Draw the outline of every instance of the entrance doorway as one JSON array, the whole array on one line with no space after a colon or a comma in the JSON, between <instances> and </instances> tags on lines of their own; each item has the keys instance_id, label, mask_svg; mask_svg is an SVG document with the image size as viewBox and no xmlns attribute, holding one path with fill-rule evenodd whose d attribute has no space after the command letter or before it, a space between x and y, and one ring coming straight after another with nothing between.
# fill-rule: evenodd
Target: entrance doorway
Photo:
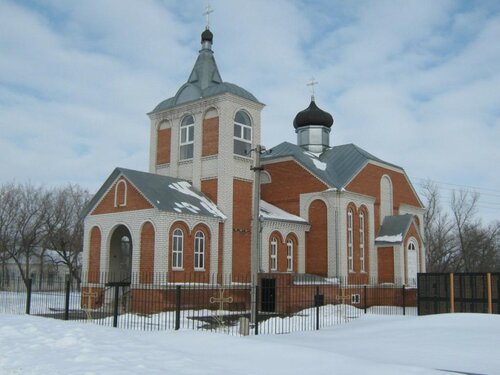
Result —
<instances>
[{"instance_id":1,"label":"entrance doorway","mask_svg":"<svg viewBox=\"0 0 500 375\"><path fill-rule=\"evenodd\" d=\"M111 237L110 246L110 254L109 271L108 282L131 282L132 254L133 246L130 232L126 226L120 224L114 231Z\"/></svg>"},{"instance_id":2,"label":"entrance doorway","mask_svg":"<svg viewBox=\"0 0 500 375\"><path fill-rule=\"evenodd\" d=\"M276 308L276 279L267 278L263 278L261 281L261 312L275 312Z\"/></svg>"}]
</instances>

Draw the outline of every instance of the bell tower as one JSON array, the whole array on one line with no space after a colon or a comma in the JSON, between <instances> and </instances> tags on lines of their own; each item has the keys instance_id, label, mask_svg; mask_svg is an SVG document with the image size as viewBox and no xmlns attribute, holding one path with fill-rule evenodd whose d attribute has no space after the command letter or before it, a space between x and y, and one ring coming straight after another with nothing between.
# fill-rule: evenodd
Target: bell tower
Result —
<instances>
[{"instance_id":1,"label":"bell tower","mask_svg":"<svg viewBox=\"0 0 500 375\"><path fill-rule=\"evenodd\" d=\"M201 35L201 47L196 61L187 81L179 88L174 96L159 103L148 115L151 121L150 132L150 172L188 180L211 199L227 217L219 232L219 273L238 275L242 275L250 272L250 250L253 173L250 169L253 160L250 150L260 143L260 130L261 112L264 106L248 91L237 85L223 81L217 66L212 48L214 38L207 21L207 25Z\"/></svg>"}]
</instances>

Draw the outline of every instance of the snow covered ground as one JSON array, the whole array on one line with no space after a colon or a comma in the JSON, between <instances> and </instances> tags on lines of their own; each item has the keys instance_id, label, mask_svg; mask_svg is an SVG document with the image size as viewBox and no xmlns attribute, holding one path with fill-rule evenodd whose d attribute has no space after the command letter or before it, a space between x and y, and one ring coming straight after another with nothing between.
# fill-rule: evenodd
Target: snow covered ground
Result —
<instances>
[{"instance_id":1,"label":"snow covered ground","mask_svg":"<svg viewBox=\"0 0 500 375\"><path fill-rule=\"evenodd\" d=\"M444 374L449 373L500 374L500 315L448 314L422 317L365 315L348 323L321 330L280 335L236 336L191 330L146 332L118 329L85 323L67 322L33 316L0 314L0 374L81 374L87 375L142 374L357 374Z\"/></svg>"}]
</instances>

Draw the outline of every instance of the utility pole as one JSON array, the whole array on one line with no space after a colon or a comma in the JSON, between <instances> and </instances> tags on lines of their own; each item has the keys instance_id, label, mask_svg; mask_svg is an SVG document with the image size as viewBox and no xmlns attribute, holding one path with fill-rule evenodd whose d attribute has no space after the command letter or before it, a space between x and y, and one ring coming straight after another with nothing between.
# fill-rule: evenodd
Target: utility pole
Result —
<instances>
[{"instance_id":1,"label":"utility pole","mask_svg":"<svg viewBox=\"0 0 500 375\"><path fill-rule=\"evenodd\" d=\"M257 314L257 306L258 302L256 296L257 293L259 265L260 253L259 239L260 233L260 183L261 177L260 173L264 169L261 165L260 159L261 155L266 149L260 145L256 145L256 147L250 151L255 151L255 162L251 170L255 172L254 183L253 200L251 248L251 323L255 325Z\"/></svg>"}]
</instances>

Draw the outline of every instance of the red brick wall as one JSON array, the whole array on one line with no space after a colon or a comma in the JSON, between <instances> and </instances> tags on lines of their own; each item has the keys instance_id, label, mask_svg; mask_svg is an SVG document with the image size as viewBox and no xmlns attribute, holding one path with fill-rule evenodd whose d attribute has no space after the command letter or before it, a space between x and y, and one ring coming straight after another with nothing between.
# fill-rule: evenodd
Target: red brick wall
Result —
<instances>
[{"instance_id":1,"label":"red brick wall","mask_svg":"<svg viewBox=\"0 0 500 375\"><path fill-rule=\"evenodd\" d=\"M264 165L265 170L271 175L272 182L267 184L263 184L261 190L262 199L286 211L296 215L300 215L300 211L299 200L300 194L325 190L327 186L294 161L286 161L277 163Z\"/></svg>"},{"instance_id":2,"label":"red brick wall","mask_svg":"<svg viewBox=\"0 0 500 375\"><path fill-rule=\"evenodd\" d=\"M170 128L157 131L157 157L156 164L163 164L170 163L171 147L171 129Z\"/></svg>"},{"instance_id":3,"label":"red brick wall","mask_svg":"<svg viewBox=\"0 0 500 375\"><path fill-rule=\"evenodd\" d=\"M393 192L393 212L398 212L400 204L407 204L412 206L421 207L415 194L405 177L402 173L371 164L369 164L347 185L346 190L375 197L375 231L377 232L380 226L380 180L384 174L389 176L392 182Z\"/></svg>"},{"instance_id":4,"label":"red brick wall","mask_svg":"<svg viewBox=\"0 0 500 375\"><path fill-rule=\"evenodd\" d=\"M205 119L203 121L202 152L202 156L206 156L218 154L219 134L219 117L213 117L215 118Z\"/></svg>"},{"instance_id":5,"label":"red brick wall","mask_svg":"<svg viewBox=\"0 0 500 375\"><path fill-rule=\"evenodd\" d=\"M379 283L394 283L394 251L392 246L390 247L380 247L377 249L378 253L378 275Z\"/></svg>"},{"instance_id":6,"label":"red brick wall","mask_svg":"<svg viewBox=\"0 0 500 375\"><path fill-rule=\"evenodd\" d=\"M217 195L218 183L218 179L214 178L216 179L201 180L201 191L216 204L217 204L217 200L218 194Z\"/></svg>"},{"instance_id":7,"label":"red brick wall","mask_svg":"<svg viewBox=\"0 0 500 375\"><path fill-rule=\"evenodd\" d=\"M150 222L146 222L142 228L141 234L140 257L140 272L139 283L153 283L154 262L155 242L155 231L153 226Z\"/></svg>"},{"instance_id":8,"label":"red brick wall","mask_svg":"<svg viewBox=\"0 0 500 375\"><path fill-rule=\"evenodd\" d=\"M90 215L95 215L111 213L122 212L145 209L152 208L152 206L137 190L137 189L124 178L120 178L120 180L115 183L101 201L94 209ZM122 180L126 181L127 185L127 202L126 206L115 207L115 189L116 183Z\"/></svg>"},{"instance_id":9,"label":"red brick wall","mask_svg":"<svg viewBox=\"0 0 500 375\"><path fill-rule=\"evenodd\" d=\"M101 244L101 233L100 229L95 225L91 230L90 237L89 254L88 283L98 283L100 280L100 266Z\"/></svg>"},{"instance_id":10,"label":"red brick wall","mask_svg":"<svg viewBox=\"0 0 500 375\"><path fill-rule=\"evenodd\" d=\"M309 207L309 222L311 226L310 232L306 232L306 273L310 273L320 275L326 277L328 272L327 253L327 208L325 203L320 200L314 200Z\"/></svg>"},{"instance_id":11,"label":"red brick wall","mask_svg":"<svg viewBox=\"0 0 500 375\"><path fill-rule=\"evenodd\" d=\"M232 245L233 249L232 256L232 265L233 275L238 276L242 276L250 273L250 258L251 236L252 195L252 183L235 179L233 181L233 236Z\"/></svg>"},{"instance_id":12,"label":"red brick wall","mask_svg":"<svg viewBox=\"0 0 500 375\"><path fill-rule=\"evenodd\" d=\"M169 282L184 282L188 281L203 282L208 282L210 277L210 259L211 249L210 247L211 235L208 227L203 224L197 224L191 232L184 222L175 222L172 226L169 235L169 241L170 245L168 254L169 264ZM181 229L183 232L183 265L182 269L172 269L173 239L173 232L177 229ZM202 231L205 235L205 245L204 270L194 270L194 264L195 236L198 231Z\"/></svg>"}]
</instances>

